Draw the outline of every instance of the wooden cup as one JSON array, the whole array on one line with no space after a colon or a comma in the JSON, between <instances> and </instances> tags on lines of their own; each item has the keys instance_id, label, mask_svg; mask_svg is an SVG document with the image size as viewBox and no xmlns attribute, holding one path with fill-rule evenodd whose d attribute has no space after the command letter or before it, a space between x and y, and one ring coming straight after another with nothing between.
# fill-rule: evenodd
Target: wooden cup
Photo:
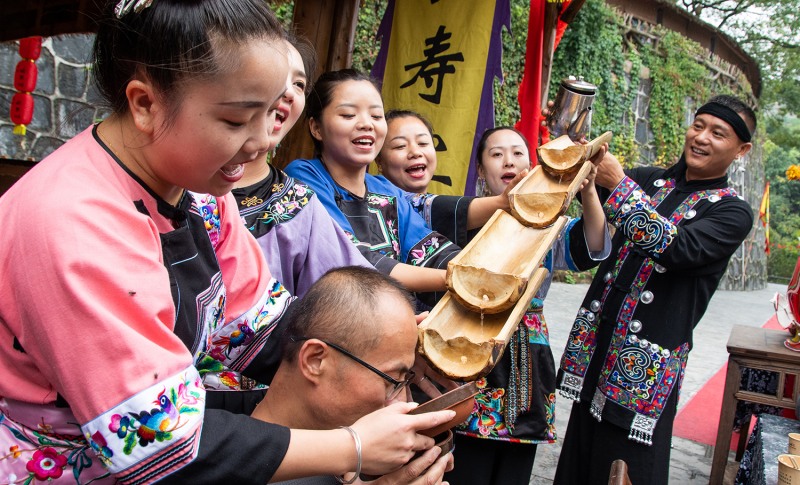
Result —
<instances>
[{"instance_id":1,"label":"wooden cup","mask_svg":"<svg viewBox=\"0 0 800 485\"><path fill-rule=\"evenodd\" d=\"M778 456L778 479L777 483L780 485L800 485L800 456L789 454L782 454Z\"/></svg>"},{"instance_id":2,"label":"wooden cup","mask_svg":"<svg viewBox=\"0 0 800 485\"><path fill-rule=\"evenodd\" d=\"M788 454L796 455L800 455L800 433L789 433L788 438L789 436Z\"/></svg>"}]
</instances>

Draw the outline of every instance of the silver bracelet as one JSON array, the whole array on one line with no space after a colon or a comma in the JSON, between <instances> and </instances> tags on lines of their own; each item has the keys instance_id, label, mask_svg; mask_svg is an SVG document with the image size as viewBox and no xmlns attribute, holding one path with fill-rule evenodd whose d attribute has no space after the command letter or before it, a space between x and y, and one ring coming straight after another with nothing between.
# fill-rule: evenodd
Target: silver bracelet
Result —
<instances>
[{"instance_id":1,"label":"silver bracelet","mask_svg":"<svg viewBox=\"0 0 800 485\"><path fill-rule=\"evenodd\" d=\"M359 436L355 430L348 426L341 426L338 428L347 430L353 438L355 442L356 451L357 455L357 464L356 468L355 473L352 479L346 480L342 477L334 476L340 483L345 484L352 484L358 479L361 472L362 464L362 448L361 441Z\"/></svg>"}]
</instances>

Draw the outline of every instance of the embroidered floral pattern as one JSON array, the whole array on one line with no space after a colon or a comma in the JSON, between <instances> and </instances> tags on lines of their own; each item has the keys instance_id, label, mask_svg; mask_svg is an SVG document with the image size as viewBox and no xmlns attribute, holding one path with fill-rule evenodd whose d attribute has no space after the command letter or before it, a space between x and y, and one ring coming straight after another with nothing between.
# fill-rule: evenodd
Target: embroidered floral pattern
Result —
<instances>
[{"instance_id":1,"label":"embroidered floral pattern","mask_svg":"<svg viewBox=\"0 0 800 485\"><path fill-rule=\"evenodd\" d=\"M445 248L449 247L452 243L436 232L432 232L428 236L413 247L409 253L410 263L415 266L425 266L429 260Z\"/></svg>"},{"instance_id":2,"label":"embroidered floral pattern","mask_svg":"<svg viewBox=\"0 0 800 485\"><path fill-rule=\"evenodd\" d=\"M183 372L163 380L159 383L144 390L119 405L81 427L87 442L96 452L105 465L114 473L122 473L126 478L116 477L124 482L136 480L136 475L152 473L162 466L170 467L192 455L197 446L205 398L205 392L199 374L192 366ZM149 467L137 468L133 465L140 464L144 458L149 462ZM130 476L124 474L127 469Z\"/></svg>"},{"instance_id":3,"label":"embroidered floral pattern","mask_svg":"<svg viewBox=\"0 0 800 485\"><path fill-rule=\"evenodd\" d=\"M424 218L426 226L430 229L432 229L432 205L433 201L437 195L429 193L407 193L406 197L411 204L414 210Z\"/></svg>"},{"instance_id":4,"label":"embroidered floral pattern","mask_svg":"<svg viewBox=\"0 0 800 485\"><path fill-rule=\"evenodd\" d=\"M13 479L9 478L10 483L32 484L34 480L41 481L54 480L71 475L76 483L87 483L96 479L108 476L109 472L101 465L114 453L106 447L94 448L99 460L94 460L93 448L89 445L82 435L79 428L75 424L76 435L70 436L47 433L42 430L52 429L51 425L43 421L36 431L11 420L4 414L0 412L0 433L4 434L2 441L9 442L8 438L17 443L8 447L5 453L0 452L0 462L8 460L16 473Z\"/></svg>"},{"instance_id":5,"label":"embroidered floral pattern","mask_svg":"<svg viewBox=\"0 0 800 485\"><path fill-rule=\"evenodd\" d=\"M518 443L553 443L557 438L555 424L555 393L545 394L544 399L545 405L543 410L546 417L546 429L542 438L537 440L516 438L510 435L510 431L503 418L505 410L506 390L502 388L492 388L484 377L475 382L479 390L475 397L475 401L472 412L467 420L456 428L460 434L478 438L499 439L503 441Z\"/></svg>"},{"instance_id":6,"label":"embroidered floral pattern","mask_svg":"<svg viewBox=\"0 0 800 485\"><path fill-rule=\"evenodd\" d=\"M671 351L646 340L640 340L634 335L628 335L621 346L612 345L607 361L607 365L613 365L611 372L601 374L598 387L609 399L639 414L658 419L675 384L679 382L685 368L685 362L689 347L687 343Z\"/></svg>"},{"instance_id":7,"label":"embroidered floral pattern","mask_svg":"<svg viewBox=\"0 0 800 485\"><path fill-rule=\"evenodd\" d=\"M581 307L574 323L566 345L561 364L562 369L573 374L583 377L584 376L596 344L597 320L593 312L585 308Z\"/></svg>"},{"instance_id":8,"label":"embroidered floral pattern","mask_svg":"<svg viewBox=\"0 0 800 485\"><path fill-rule=\"evenodd\" d=\"M222 362L231 370L240 371L260 349L273 330L279 318L286 310L292 298L280 282L273 279L269 288L255 306L238 319L218 328L211 335L211 341L207 350L207 355ZM210 364L206 363L201 366L207 369Z\"/></svg>"},{"instance_id":9,"label":"embroidered floral pattern","mask_svg":"<svg viewBox=\"0 0 800 485\"><path fill-rule=\"evenodd\" d=\"M542 317L542 300L535 298L524 315L522 320L528 328L528 344L536 344L549 345L549 332L546 323Z\"/></svg>"},{"instance_id":10,"label":"embroidered floral pattern","mask_svg":"<svg viewBox=\"0 0 800 485\"><path fill-rule=\"evenodd\" d=\"M248 208L241 211L241 215L245 218L245 224L251 232L266 233L276 225L290 221L301 212L315 194L313 190L306 185L288 177L284 183L272 184L272 195L265 201L259 200L254 202L249 197L241 201L240 205L251 204Z\"/></svg>"},{"instance_id":11,"label":"embroidered floral pattern","mask_svg":"<svg viewBox=\"0 0 800 485\"><path fill-rule=\"evenodd\" d=\"M31 459L26 465L26 469L33 474L34 478L41 481L58 478L62 475L68 459L59 454L56 450L51 447L47 447L38 450L34 453Z\"/></svg>"},{"instance_id":12,"label":"embroidered floral pattern","mask_svg":"<svg viewBox=\"0 0 800 485\"><path fill-rule=\"evenodd\" d=\"M482 378L475 382L479 390L475 397L473 411L467 421L460 425L459 429L486 437L492 436L497 437L507 436L509 432L503 419L503 412L504 406L503 399L506 391L502 388L495 388L489 387L486 379Z\"/></svg>"},{"instance_id":13,"label":"embroidered floral pattern","mask_svg":"<svg viewBox=\"0 0 800 485\"><path fill-rule=\"evenodd\" d=\"M196 405L202 401L202 394L182 384L176 388L164 389L157 397L156 402L158 406L151 409L137 412L128 412L127 415L115 414L111 415L108 429L124 442L123 453L130 455L136 446L145 446L156 441L163 442L173 439L173 432L185 424L185 416L189 414L198 414L202 409ZM102 435L95 433L92 437L91 443L101 449L105 447L106 442L99 442L98 438L102 439Z\"/></svg>"},{"instance_id":14,"label":"embroidered floral pattern","mask_svg":"<svg viewBox=\"0 0 800 485\"><path fill-rule=\"evenodd\" d=\"M660 254L669 246L677 233L676 225L659 215L647 194L632 180L626 177L618 186L606 203L606 207L608 218L618 229L622 230L629 239L645 250L655 254Z\"/></svg>"},{"instance_id":15,"label":"embroidered floral pattern","mask_svg":"<svg viewBox=\"0 0 800 485\"><path fill-rule=\"evenodd\" d=\"M207 230L213 247L216 248L219 242L220 236L220 227L221 227L217 200L214 196L206 194L193 194L193 204L191 210L200 214L203 218L206 230Z\"/></svg>"}]
</instances>

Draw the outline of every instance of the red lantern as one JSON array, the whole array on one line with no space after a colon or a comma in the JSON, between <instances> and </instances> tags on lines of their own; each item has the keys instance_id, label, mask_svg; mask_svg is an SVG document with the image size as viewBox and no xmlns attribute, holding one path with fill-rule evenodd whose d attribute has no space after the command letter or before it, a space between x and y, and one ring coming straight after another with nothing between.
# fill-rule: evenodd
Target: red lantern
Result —
<instances>
[{"instance_id":1,"label":"red lantern","mask_svg":"<svg viewBox=\"0 0 800 485\"><path fill-rule=\"evenodd\" d=\"M35 60L38 59L41 53L42 37L35 36L26 38L20 40L19 51L20 56L25 59L31 59Z\"/></svg>"},{"instance_id":2,"label":"red lantern","mask_svg":"<svg viewBox=\"0 0 800 485\"><path fill-rule=\"evenodd\" d=\"M17 92L12 99L10 114L11 120L15 125L13 133L24 136L26 132L26 126L31 122L33 113L33 98L30 93L35 89L38 73L35 62L41 54L42 38L37 36L20 39L19 52L23 60L17 64L14 79L14 86Z\"/></svg>"},{"instance_id":3,"label":"red lantern","mask_svg":"<svg viewBox=\"0 0 800 485\"><path fill-rule=\"evenodd\" d=\"M38 75L38 71L35 62L28 60L21 60L16 67L14 78L14 86L17 91L24 92L32 92L36 85Z\"/></svg>"},{"instance_id":4,"label":"red lantern","mask_svg":"<svg viewBox=\"0 0 800 485\"><path fill-rule=\"evenodd\" d=\"M34 100L30 93L24 93L20 92L15 94L12 99L10 114L11 121L16 125L26 125L30 123L32 119Z\"/></svg>"}]
</instances>

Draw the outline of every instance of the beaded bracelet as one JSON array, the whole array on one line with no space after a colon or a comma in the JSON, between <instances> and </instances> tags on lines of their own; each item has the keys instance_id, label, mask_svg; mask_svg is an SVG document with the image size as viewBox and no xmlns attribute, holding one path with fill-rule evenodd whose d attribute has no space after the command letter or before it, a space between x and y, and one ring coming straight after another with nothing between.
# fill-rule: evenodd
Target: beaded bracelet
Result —
<instances>
[{"instance_id":1,"label":"beaded bracelet","mask_svg":"<svg viewBox=\"0 0 800 485\"><path fill-rule=\"evenodd\" d=\"M335 476L335 477L339 482L346 485L354 483L359 477L361 472L362 464L362 448L361 441L359 436L355 430L348 426L340 426L340 429L344 429L348 431L353 438L355 442L356 451L357 455L357 464L356 468L355 473L352 479L346 481L343 477Z\"/></svg>"}]
</instances>

